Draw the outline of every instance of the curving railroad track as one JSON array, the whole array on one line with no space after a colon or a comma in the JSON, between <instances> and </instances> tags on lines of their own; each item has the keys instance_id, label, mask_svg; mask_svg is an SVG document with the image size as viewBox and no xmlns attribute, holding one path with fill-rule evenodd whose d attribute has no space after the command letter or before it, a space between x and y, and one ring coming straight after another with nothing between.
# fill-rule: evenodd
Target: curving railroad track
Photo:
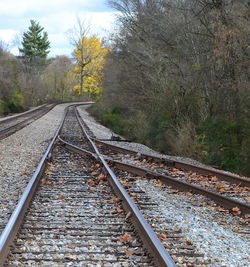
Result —
<instances>
[{"instance_id":1,"label":"curving railroad track","mask_svg":"<svg viewBox=\"0 0 250 267\"><path fill-rule=\"evenodd\" d=\"M249 198L249 180L235 175L228 175L224 172L196 167L182 163L142 154L105 143L97 139L81 118L76 107L72 105L68 109L53 139L0 238L0 264L11 266L176 266L213 266L213 259L208 259L191 242L187 241L181 229L172 229L170 221L166 220L160 213L157 201L149 197L146 189L139 185L141 181L152 180L163 188L165 184L178 189L178 191L187 191L206 196L236 215L245 216L249 213L250 207L245 200Z\"/></svg>"},{"instance_id":2,"label":"curving railroad track","mask_svg":"<svg viewBox=\"0 0 250 267\"><path fill-rule=\"evenodd\" d=\"M39 107L23 113L7 118L0 120L0 140L5 138L10 135L23 128L44 115L52 109L55 105L56 104L51 104L47 105L43 105Z\"/></svg>"},{"instance_id":3,"label":"curving railroad track","mask_svg":"<svg viewBox=\"0 0 250 267\"><path fill-rule=\"evenodd\" d=\"M209 198L226 209L237 215L245 216L250 213L250 178L245 178L218 170L204 167L199 167L178 161L171 161L171 160L146 154L142 154L135 151L101 141L97 139L80 116L78 115L82 126L97 146L100 152L110 164L115 169L128 172L134 175L137 175L149 178L159 179L164 184L169 185L179 190L203 195ZM64 145L79 153L85 153L80 150L82 149L72 148L69 143Z\"/></svg>"},{"instance_id":4,"label":"curving railroad track","mask_svg":"<svg viewBox=\"0 0 250 267\"><path fill-rule=\"evenodd\" d=\"M138 209L101 156L91 141L80 133L81 129L76 123L74 112L74 107L70 107L66 113L62 122L31 180L27 186L18 204L0 238L0 264L8 266L85 266L89 264L104 266L176 266L155 234L145 220ZM90 149L96 153L83 156L71 152L67 152L58 140L59 134L73 142L80 143L89 141L91 145L85 145Z\"/></svg>"}]
</instances>

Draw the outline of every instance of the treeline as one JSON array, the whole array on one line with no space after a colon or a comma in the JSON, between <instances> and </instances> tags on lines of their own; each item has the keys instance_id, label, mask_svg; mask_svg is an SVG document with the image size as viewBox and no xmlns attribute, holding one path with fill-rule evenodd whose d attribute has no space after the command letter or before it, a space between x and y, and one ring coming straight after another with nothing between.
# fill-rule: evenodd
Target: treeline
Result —
<instances>
[{"instance_id":1,"label":"treeline","mask_svg":"<svg viewBox=\"0 0 250 267\"><path fill-rule=\"evenodd\" d=\"M73 64L71 59L62 55L52 59L46 59L38 58L31 63L22 58L13 56L2 46L0 49L0 114L7 114L11 112L19 112L24 110L31 106L39 105L46 102L57 101L64 101L73 99L74 95L72 91L74 80L73 74L70 75L69 70L72 68Z\"/></svg>"},{"instance_id":2,"label":"treeline","mask_svg":"<svg viewBox=\"0 0 250 267\"><path fill-rule=\"evenodd\" d=\"M102 121L113 128L118 133L151 146L162 152L191 157L221 168L250 175L250 47L250 0L117 0L108 2L119 12L118 24L119 28L113 36L111 53L109 54L105 69L102 98L97 105L95 109Z\"/></svg>"},{"instance_id":3,"label":"treeline","mask_svg":"<svg viewBox=\"0 0 250 267\"><path fill-rule=\"evenodd\" d=\"M0 114L7 114L11 112L19 112L31 106L38 105L44 103L60 101L95 99L100 95L101 87L102 71L108 49L95 35L88 37L85 25L79 20L72 37L74 41L73 45L72 58L65 56L58 56L54 58L48 58L50 44L47 32L44 29L38 22L31 20L31 24L27 31L22 35L22 44L19 48L20 56L14 56L5 49L4 45L0 43Z\"/></svg>"},{"instance_id":4,"label":"treeline","mask_svg":"<svg viewBox=\"0 0 250 267\"><path fill-rule=\"evenodd\" d=\"M48 35L44 28L40 26L38 22L31 20L31 24L28 31L24 32L22 38L22 43L19 48L20 56L15 56L8 52L2 42L0 46L0 114L7 114L11 112L18 112L22 111L28 107L41 104L45 102L54 101L58 100L62 101L70 98L72 91L72 84L74 81L70 75L69 70L73 68L73 64L71 59L67 57L61 56L52 59L48 59L50 43L48 39Z\"/></svg>"}]
</instances>

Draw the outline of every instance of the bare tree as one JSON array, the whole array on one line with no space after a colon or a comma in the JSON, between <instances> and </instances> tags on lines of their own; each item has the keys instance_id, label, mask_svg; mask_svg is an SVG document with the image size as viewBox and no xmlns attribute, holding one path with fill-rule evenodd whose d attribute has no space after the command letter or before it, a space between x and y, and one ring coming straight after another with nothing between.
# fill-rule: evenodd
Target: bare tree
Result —
<instances>
[{"instance_id":1,"label":"bare tree","mask_svg":"<svg viewBox=\"0 0 250 267\"><path fill-rule=\"evenodd\" d=\"M78 17L77 18L77 22L73 29L70 29L67 34L73 47L79 51L80 51L80 57L77 56L76 53L73 53L74 58L77 64L80 68L80 92L81 96L83 94L84 80L84 74L85 66L91 61L87 60L86 62L86 59L84 43L83 39L84 40L90 32L91 27L89 22L82 20Z\"/></svg>"}]
</instances>

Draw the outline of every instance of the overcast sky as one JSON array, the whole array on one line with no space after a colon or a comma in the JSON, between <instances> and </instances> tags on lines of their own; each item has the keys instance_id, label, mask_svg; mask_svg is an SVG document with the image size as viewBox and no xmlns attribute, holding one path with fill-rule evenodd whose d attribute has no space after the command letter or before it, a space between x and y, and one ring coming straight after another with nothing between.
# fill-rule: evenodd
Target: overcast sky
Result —
<instances>
[{"instance_id":1,"label":"overcast sky","mask_svg":"<svg viewBox=\"0 0 250 267\"><path fill-rule=\"evenodd\" d=\"M66 33L68 30L76 25L76 18L78 17L82 20L90 21L91 27L91 33L95 33L100 37L106 36L112 28L113 20L114 22L115 12L111 8L106 5L107 0L0 0L0 40L7 44L10 51L16 55L18 55L18 47L15 40L20 40L23 32L27 31L31 19L38 21L40 24L48 34L49 40L51 42L50 57L58 55L66 55L70 56L73 49L70 43Z\"/></svg>"}]
</instances>

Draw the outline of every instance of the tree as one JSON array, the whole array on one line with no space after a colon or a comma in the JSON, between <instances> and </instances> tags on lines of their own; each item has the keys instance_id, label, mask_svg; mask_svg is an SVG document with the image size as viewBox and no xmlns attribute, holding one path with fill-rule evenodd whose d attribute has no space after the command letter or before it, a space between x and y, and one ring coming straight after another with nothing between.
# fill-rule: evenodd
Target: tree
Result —
<instances>
[{"instance_id":1,"label":"tree","mask_svg":"<svg viewBox=\"0 0 250 267\"><path fill-rule=\"evenodd\" d=\"M27 58L31 60L35 58L46 58L49 52L50 43L48 39L48 35L47 32L41 32L45 29L39 25L39 23L34 20L31 20L31 25L28 30L28 31L23 33L23 35L22 48L18 48L23 57Z\"/></svg>"},{"instance_id":2,"label":"tree","mask_svg":"<svg viewBox=\"0 0 250 267\"><path fill-rule=\"evenodd\" d=\"M83 91L87 93L91 96L98 95L100 92L103 68L105 61L105 57L107 54L109 49L103 46L98 38L94 35L89 38L85 37L79 41L75 50L74 51L74 57L76 60L76 65L74 69L79 82L76 86L76 90L80 95Z\"/></svg>"},{"instance_id":3,"label":"tree","mask_svg":"<svg viewBox=\"0 0 250 267\"><path fill-rule=\"evenodd\" d=\"M76 75L79 80L79 84L77 86L77 90L79 95L83 95L84 79L84 70L86 65L86 61L83 65L84 59L84 42L81 41L88 36L87 35L90 30L90 24L83 20L82 22L78 17L77 19L77 25L73 27L75 28L69 30L69 33L68 31L70 41L74 48L79 51L77 54L73 51L73 55L75 59L78 66L78 68L76 72Z\"/></svg>"},{"instance_id":4,"label":"tree","mask_svg":"<svg viewBox=\"0 0 250 267\"><path fill-rule=\"evenodd\" d=\"M65 56L57 56L56 58L51 60L51 62L45 70L42 76L43 83L45 84L45 89L47 92L47 98L49 99L58 100L62 100L62 101L71 97L72 88L75 80L71 71L72 69L72 64L71 59Z\"/></svg>"},{"instance_id":5,"label":"tree","mask_svg":"<svg viewBox=\"0 0 250 267\"><path fill-rule=\"evenodd\" d=\"M40 76L41 72L45 69L47 63L50 63L46 59L49 52L50 43L48 39L48 35L47 32L43 32L44 28L39 25L39 23L34 20L30 20L31 25L28 29L28 31L23 33L22 40L22 46L19 50L21 54L21 58L23 69L23 78L24 86L29 95L30 102L36 103L41 97L42 93L40 81Z\"/></svg>"},{"instance_id":6,"label":"tree","mask_svg":"<svg viewBox=\"0 0 250 267\"><path fill-rule=\"evenodd\" d=\"M250 96L250 38L248 33L250 28L249 0L183 0L179 1L167 0L109 0L110 4L119 12L117 25L121 26L113 34L112 51L108 56L104 71L102 101L98 102L97 110L104 122L108 116L118 118L123 124L128 123L128 138L135 139L162 151L203 160L208 163L227 169L250 173L249 162Z\"/></svg>"}]
</instances>

